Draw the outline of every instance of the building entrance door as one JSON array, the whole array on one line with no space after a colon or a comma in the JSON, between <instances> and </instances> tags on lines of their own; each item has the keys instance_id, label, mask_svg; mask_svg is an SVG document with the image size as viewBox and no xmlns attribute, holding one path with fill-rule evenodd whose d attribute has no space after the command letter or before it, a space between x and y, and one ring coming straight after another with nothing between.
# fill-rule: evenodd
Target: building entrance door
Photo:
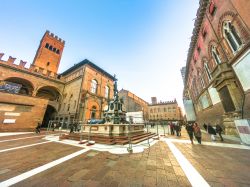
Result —
<instances>
[{"instance_id":1,"label":"building entrance door","mask_svg":"<svg viewBox=\"0 0 250 187\"><path fill-rule=\"evenodd\" d=\"M223 86L225 87L221 87L223 88L219 91L221 99L225 112L230 112L235 111L235 107L230 94L227 86Z\"/></svg>"},{"instance_id":2,"label":"building entrance door","mask_svg":"<svg viewBox=\"0 0 250 187\"><path fill-rule=\"evenodd\" d=\"M48 127L49 120L52 120L54 116L55 116L57 112L55 108L53 106L49 105L47 105L47 108L45 113L44 116L42 124L42 127Z\"/></svg>"}]
</instances>

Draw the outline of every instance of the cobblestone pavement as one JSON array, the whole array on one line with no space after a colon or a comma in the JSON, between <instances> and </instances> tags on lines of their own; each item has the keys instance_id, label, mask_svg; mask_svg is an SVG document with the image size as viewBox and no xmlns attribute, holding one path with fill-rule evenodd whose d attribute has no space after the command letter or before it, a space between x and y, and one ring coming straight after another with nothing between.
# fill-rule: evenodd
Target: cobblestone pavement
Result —
<instances>
[{"instance_id":1,"label":"cobblestone pavement","mask_svg":"<svg viewBox=\"0 0 250 187\"><path fill-rule=\"evenodd\" d=\"M94 150L89 146L69 145L61 143L49 141L44 138L44 134L38 135L30 134L5 137L0 137L0 186L6 186L10 185L17 186L92 186L112 186L122 187L133 186L137 187L146 186L150 187L153 186L193 186L198 179L190 177L192 169L188 170L183 167L183 163L178 156L169 146L166 142L170 142L188 161L207 183L211 186L250 186L250 148L243 148L234 142L226 141L226 144L233 147L225 147L220 143L213 143L209 142L210 138L206 135L203 135L204 141L202 146L197 144L191 145L189 142L184 128L181 137L171 136L163 137L152 146L139 153L127 154L113 154L107 151L100 151ZM216 144L220 146L212 146Z\"/></svg>"}]
</instances>

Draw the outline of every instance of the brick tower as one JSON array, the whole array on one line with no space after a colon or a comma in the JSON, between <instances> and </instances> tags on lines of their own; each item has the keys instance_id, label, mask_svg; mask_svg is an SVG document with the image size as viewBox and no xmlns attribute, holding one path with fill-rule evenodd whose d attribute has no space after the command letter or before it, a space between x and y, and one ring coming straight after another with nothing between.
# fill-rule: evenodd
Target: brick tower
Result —
<instances>
[{"instance_id":1,"label":"brick tower","mask_svg":"<svg viewBox=\"0 0 250 187\"><path fill-rule=\"evenodd\" d=\"M42 68L45 70L57 73L61 58L64 47L65 41L64 41L60 38L52 33L51 33L48 31L46 31L41 41L35 57L33 63L33 65L37 67Z\"/></svg>"}]
</instances>

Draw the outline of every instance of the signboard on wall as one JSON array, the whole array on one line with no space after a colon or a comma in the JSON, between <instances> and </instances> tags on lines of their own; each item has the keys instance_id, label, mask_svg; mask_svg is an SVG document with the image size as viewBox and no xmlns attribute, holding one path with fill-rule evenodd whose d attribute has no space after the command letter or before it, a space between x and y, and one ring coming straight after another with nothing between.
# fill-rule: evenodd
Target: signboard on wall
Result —
<instances>
[{"instance_id":1,"label":"signboard on wall","mask_svg":"<svg viewBox=\"0 0 250 187\"><path fill-rule=\"evenodd\" d=\"M244 119L238 119L240 120L235 120L235 124L239 134L242 142L246 144L250 145L250 120Z\"/></svg>"},{"instance_id":2,"label":"signboard on wall","mask_svg":"<svg viewBox=\"0 0 250 187\"><path fill-rule=\"evenodd\" d=\"M16 119L4 119L3 123L6 124L10 124L15 123Z\"/></svg>"},{"instance_id":3,"label":"signboard on wall","mask_svg":"<svg viewBox=\"0 0 250 187\"><path fill-rule=\"evenodd\" d=\"M21 84L18 84L6 81L0 81L0 91L3 91L15 94L18 94L22 86Z\"/></svg>"}]
</instances>

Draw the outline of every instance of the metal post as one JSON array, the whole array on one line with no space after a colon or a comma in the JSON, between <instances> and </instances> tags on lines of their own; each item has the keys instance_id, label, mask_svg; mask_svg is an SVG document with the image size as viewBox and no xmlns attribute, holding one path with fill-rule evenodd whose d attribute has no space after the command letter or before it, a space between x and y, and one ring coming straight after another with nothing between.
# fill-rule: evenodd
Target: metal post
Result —
<instances>
[{"instance_id":1,"label":"metal post","mask_svg":"<svg viewBox=\"0 0 250 187\"><path fill-rule=\"evenodd\" d=\"M131 128L130 130L131 126L131 122L129 122L129 127L128 125L129 129L128 127L129 133L128 131L129 143L129 147L127 149L128 152L131 153L133 152L131 140Z\"/></svg>"},{"instance_id":2,"label":"metal post","mask_svg":"<svg viewBox=\"0 0 250 187\"><path fill-rule=\"evenodd\" d=\"M149 126L148 122L146 123L147 129L147 135L149 133L148 124ZM147 140L149 145L150 147L149 139L149 135Z\"/></svg>"},{"instance_id":3,"label":"metal post","mask_svg":"<svg viewBox=\"0 0 250 187\"><path fill-rule=\"evenodd\" d=\"M81 130L80 128L80 144L82 141L82 134L83 128L83 124L80 123L82 122L78 122L80 126Z\"/></svg>"},{"instance_id":4,"label":"metal post","mask_svg":"<svg viewBox=\"0 0 250 187\"><path fill-rule=\"evenodd\" d=\"M168 129L168 135L171 133L169 132L170 128L169 122L167 123L168 127L167 125Z\"/></svg>"},{"instance_id":5,"label":"metal post","mask_svg":"<svg viewBox=\"0 0 250 187\"><path fill-rule=\"evenodd\" d=\"M91 132L91 124L89 124L89 131L88 142L89 144Z\"/></svg>"},{"instance_id":6,"label":"metal post","mask_svg":"<svg viewBox=\"0 0 250 187\"><path fill-rule=\"evenodd\" d=\"M159 137L158 128L158 122L156 126L157 126L157 134Z\"/></svg>"},{"instance_id":7,"label":"metal post","mask_svg":"<svg viewBox=\"0 0 250 187\"><path fill-rule=\"evenodd\" d=\"M51 125L50 126L51 120L49 120L48 127L47 128L46 135L47 135Z\"/></svg>"},{"instance_id":8,"label":"metal post","mask_svg":"<svg viewBox=\"0 0 250 187\"><path fill-rule=\"evenodd\" d=\"M165 122L162 122L163 124L164 135L165 137L165 130L164 125L165 127Z\"/></svg>"}]
</instances>

